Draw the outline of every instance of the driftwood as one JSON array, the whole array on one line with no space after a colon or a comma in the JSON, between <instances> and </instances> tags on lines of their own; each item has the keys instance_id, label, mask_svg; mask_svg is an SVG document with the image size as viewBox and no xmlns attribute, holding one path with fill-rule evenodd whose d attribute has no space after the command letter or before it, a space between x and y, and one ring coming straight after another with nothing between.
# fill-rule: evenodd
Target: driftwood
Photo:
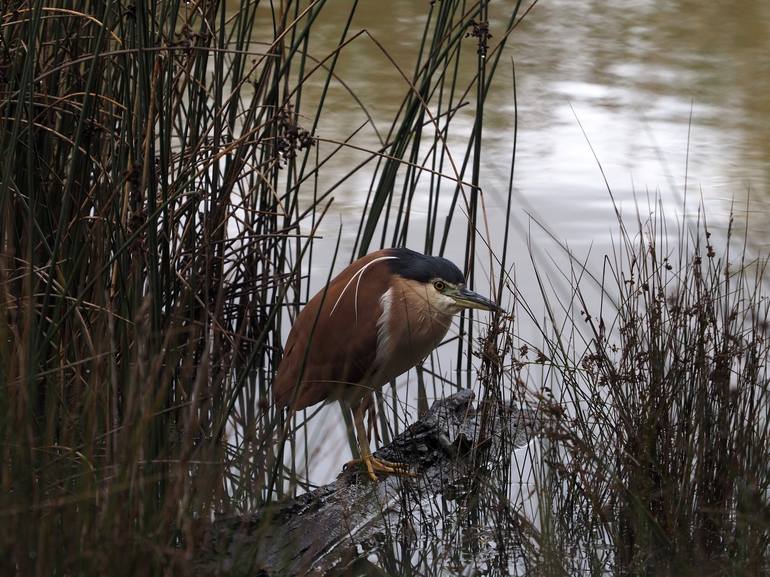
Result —
<instances>
[{"instance_id":1,"label":"driftwood","mask_svg":"<svg viewBox=\"0 0 770 577\"><path fill-rule=\"evenodd\" d=\"M250 575L260 577L341 574L344 567L366 556L366 545L387 527L397 526L405 505L404 495L410 495L412 501L441 495L450 500L459 497L480 460L489 461L502 450L508 452L527 443L533 431L535 420L532 414L515 408L488 405L474 408L472 391L464 390L442 400L436 401L426 414L390 443L375 453L378 458L409 464L416 477L412 478L389 476L372 483L362 471L343 471L334 482L260 512L242 517L217 520L198 555L197 575Z\"/></svg>"}]
</instances>

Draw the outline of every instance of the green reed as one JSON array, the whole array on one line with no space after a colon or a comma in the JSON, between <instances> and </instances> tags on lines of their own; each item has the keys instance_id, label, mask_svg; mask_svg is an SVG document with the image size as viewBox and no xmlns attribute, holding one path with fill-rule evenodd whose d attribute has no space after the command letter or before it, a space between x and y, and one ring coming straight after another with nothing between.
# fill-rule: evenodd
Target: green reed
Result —
<instances>
[{"instance_id":1,"label":"green reed","mask_svg":"<svg viewBox=\"0 0 770 577\"><path fill-rule=\"evenodd\" d=\"M231 14L223 2L168 3L78 2L5 4L3 8L0 142L3 166L0 200L2 218L1 411L3 459L0 552L7 574L135 574L186 561L198 529L211 515L261 504L271 474L273 417L265 402L271 376L280 353L282 313L289 291L299 288L300 258L309 245L314 229L302 226L294 192L287 195L284 174L292 173L296 157L315 144L292 106L302 86L303 44L323 1L300 7L292 3L272 11L252 1ZM270 42L255 42L250 31L259 24L270 30ZM326 205L303 207L320 216Z\"/></svg>"}]
</instances>

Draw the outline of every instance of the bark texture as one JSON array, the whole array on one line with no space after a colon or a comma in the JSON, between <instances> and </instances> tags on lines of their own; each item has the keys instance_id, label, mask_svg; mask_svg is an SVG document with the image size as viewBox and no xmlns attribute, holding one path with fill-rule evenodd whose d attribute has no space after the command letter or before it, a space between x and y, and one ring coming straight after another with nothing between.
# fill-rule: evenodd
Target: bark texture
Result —
<instances>
[{"instance_id":1,"label":"bark texture","mask_svg":"<svg viewBox=\"0 0 770 577\"><path fill-rule=\"evenodd\" d=\"M419 515L409 514L420 504L439 495L450 501L462 498L474 484L468 481L482 468L488 469L500 462L507 462L511 451L528 443L536 426L534 414L510 406L490 403L473 406L474 395L468 389L434 403L427 413L386 446L374 453L379 458L409 464L416 478L388 476L373 484L362 471L343 471L335 481L311 492L243 517L217 520L199 548L196 574L202 575L246 575L259 577L343 574L358 562L365 561L370 544L410 522L419 522Z\"/></svg>"}]
</instances>

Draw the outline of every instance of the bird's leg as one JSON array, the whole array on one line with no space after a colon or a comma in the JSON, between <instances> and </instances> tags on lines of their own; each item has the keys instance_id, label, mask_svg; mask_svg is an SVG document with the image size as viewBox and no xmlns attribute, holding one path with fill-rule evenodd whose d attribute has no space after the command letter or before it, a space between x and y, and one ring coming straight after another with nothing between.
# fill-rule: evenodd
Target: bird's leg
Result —
<instances>
[{"instance_id":1,"label":"bird's leg","mask_svg":"<svg viewBox=\"0 0 770 577\"><path fill-rule=\"evenodd\" d=\"M391 474L414 477L415 475L409 471L407 465L400 463L393 463L385 460L377 459L373 456L368 442L364 420L366 409L365 403L362 402L357 405L353 412L353 417L361 458L352 460L347 464L353 464L362 463L366 468L368 474L371 480L376 481L377 479L376 473L387 474Z\"/></svg>"},{"instance_id":2,"label":"bird's leg","mask_svg":"<svg viewBox=\"0 0 770 577\"><path fill-rule=\"evenodd\" d=\"M367 418L367 438L371 443L373 433L375 444L380 444L380 439L379 430L377 422L376 404L376 400L373 393L372 393L362 401L365 405L364 413L365 411Z\"/></svg>"}]
</instances>

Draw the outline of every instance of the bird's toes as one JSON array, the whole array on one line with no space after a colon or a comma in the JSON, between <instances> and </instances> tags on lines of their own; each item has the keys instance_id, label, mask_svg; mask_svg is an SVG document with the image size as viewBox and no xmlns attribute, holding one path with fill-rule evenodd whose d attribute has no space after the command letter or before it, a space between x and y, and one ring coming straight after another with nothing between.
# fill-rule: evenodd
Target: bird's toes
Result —
<instances>
[{"instance_id":1,"label":"bird's toes","mask_svg":"<svg viewBox=\"0 0 770 577\"><path fill-rule=\"evenodd\" d=\"M416 475L409 470L409 466L403 463L392 462L373 458L372 460L376 471L387 474L412 477L416 477Z\"/></svg>"},{"instance_id":2,"label":"bird's toes","mask_svg":"<svg viewBox=\"0 0 770 577\"><path fill-rule=\"evenodd\" d=\"M377 459L373 457L349 460L343 467L343 470L347 470L351 467L363 464L369 477L373 482L378 480L377 475L393 475L409 477L416 477L416 475L410 471L408 465L401 463L396 463L384 460Z\"/></svg>"}]
</instances>

